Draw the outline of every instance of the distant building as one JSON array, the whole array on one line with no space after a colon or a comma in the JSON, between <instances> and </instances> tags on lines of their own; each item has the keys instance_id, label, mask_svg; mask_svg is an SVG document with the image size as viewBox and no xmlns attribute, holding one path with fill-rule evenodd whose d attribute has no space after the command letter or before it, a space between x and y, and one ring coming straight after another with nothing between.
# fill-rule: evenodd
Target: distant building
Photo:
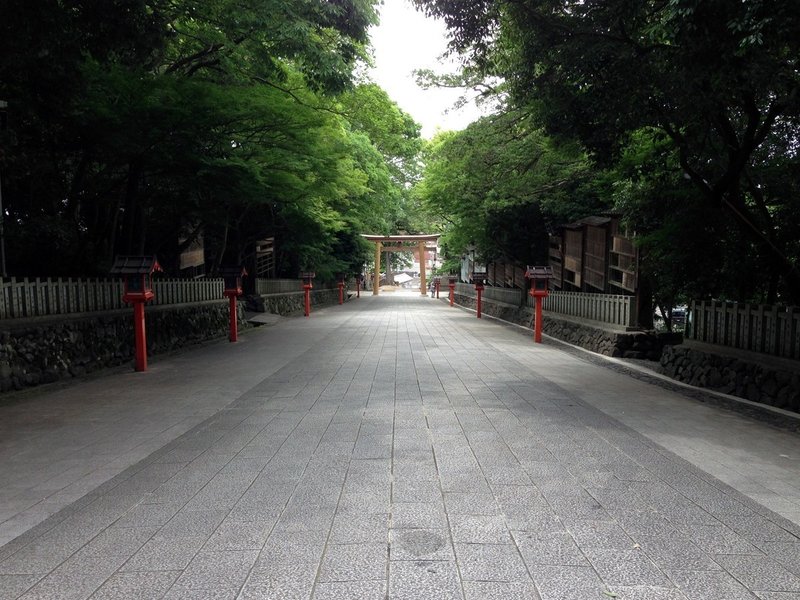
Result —
<instances>
[{"instance_id":1,"label":"distant building","mask_svg":"<svg viewBox=\"0 0 800 600\"><path fill-rule=\"evenodd\" d=\"M555 276L550 284L554 290L634 295L638 292L638 252L632 241L622 232L618 215L592 216L559 227L557 233L550 238L549 261Z\"/></svg>"}]
</instances>

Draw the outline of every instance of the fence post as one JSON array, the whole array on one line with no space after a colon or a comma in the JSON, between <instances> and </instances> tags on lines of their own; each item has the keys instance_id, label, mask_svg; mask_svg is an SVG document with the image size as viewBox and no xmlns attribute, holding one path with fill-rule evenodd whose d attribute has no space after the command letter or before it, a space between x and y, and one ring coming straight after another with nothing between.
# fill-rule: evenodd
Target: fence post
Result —
<instances>
[{"instance_id":1,"label":"fence post","mask_svg":"<svg viewBox=\"0 0 800 600\"><path fill-rule=\"evenodd\" d=\"M779 337L780 339L779 330L780 330L779 323L779 309L777 305L773 305L770 317L772 322L769 329L770 341L770 354L779 355Z\"/></svg>"},{"instance_id":2,"label":"fence post","mask_svg":"<svg viewBox=\"0 0 800 600\"><path fill-rule=\"evenodd\" d=\"M8 310L7 293L8 285L5 279L0 279L0 318L9 318Z\"/></svg>"}]
</instances>

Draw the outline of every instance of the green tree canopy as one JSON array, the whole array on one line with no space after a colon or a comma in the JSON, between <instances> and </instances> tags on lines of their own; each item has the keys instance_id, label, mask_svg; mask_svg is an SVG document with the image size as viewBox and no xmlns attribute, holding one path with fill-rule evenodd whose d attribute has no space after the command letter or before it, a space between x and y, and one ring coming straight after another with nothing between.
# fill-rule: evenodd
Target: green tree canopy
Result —
<instances>
[{"instance_id":1,"label":"green tree canopy","mask_svg":"<svg viewBox=\"0 0 800 600\"><path fill-rule=\"evenodd\" d=\"M798 238L792 219L786 220L795 202L772 185L766 195L764 178L779 164L790 173L797 169L797 127L800 116L800 4L791 0L755 0L743 3L724 0L681 0L630 2L623 0L480 0L415 0L427 13L445 18L452 36L452 48L469 56L484 73L503 75L517 103L535 105L549 133L581 140L601 164L611 165L618 159L631 134L648 127L663 131L681 171L699 192L691 200L705 203L710 213L723 213L750 242L748 251L756 254L763 270L780 273L784 300L800 299L797 244L786 241Z\"/></svg>"},{"instance_id":2,"label":"green tree canopy","mask_svg":"<svg viewBox=\"0 0 800 600\"><path fill-rule=\"evenodd\" d=\"M367 27L377 21L373 0L258 0L244 4L227 0L199 3L157 0L81 0L69 3L3 0L0 6L0 98L9 103L9 130L2 140L4 160L2 170L11 273L23 275L104 274L114 254L156 253L174 271L180 251L202 237L212 266L246 260L255 240L275 235L279 247L278 271L289 276L308 266L323 274L359 267L365 251L356 235L363 230L388 231L402 213L408 180L414 177L420 128L373 84L355 85L353 67L366 57Z\"/></svg>"},{"instance_id":3,"label":"green tree canopy","mask_svg":"<svg viewBox=\"0 0 800 600\"><path fill-rule=\"evenodd\" d=\"M480 256L487 259L505 259L524 264L547 262L548 232L554 227L592 211L607 208L593 187L593 171L584 153L575 145L558 144L543 133L529 112L518 110L510 110L475 122L463 131L441 133L432 140L427 149L424 177L415 190L422 204L438 222L444 231L443 244L450 258L461 254L468 245L474 244Z\"/></svg>"}]
</instances>

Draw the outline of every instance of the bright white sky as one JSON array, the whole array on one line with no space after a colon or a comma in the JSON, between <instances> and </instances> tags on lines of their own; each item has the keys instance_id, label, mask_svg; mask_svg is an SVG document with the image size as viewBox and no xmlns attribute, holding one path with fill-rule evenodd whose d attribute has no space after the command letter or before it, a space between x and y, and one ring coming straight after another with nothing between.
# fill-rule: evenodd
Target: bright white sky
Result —
<instances>
[{"instance_id":1,"label":"bright white sky","mask_svg":"<svg viewBox=\"0 0 800 600\"><path fill-rule=\"evenodd\" d=\"M472 102L457 110L452 107L463 90L441 89L423 90L416 85L411 71L421 68L431 69L438 73L458 71L453 63L444 62L441 58L446 49L447 39L446 28L443 22L425 17L422 13L416 11L408 0L385 0L380 9L380 25L372 29L370 33L374 54L375 68L370 71L371 78L383 88L396 103L422 125L422 137L429 138L438 130L460 130L481 116L480 110Z\"/></svg>"}]
</instances>

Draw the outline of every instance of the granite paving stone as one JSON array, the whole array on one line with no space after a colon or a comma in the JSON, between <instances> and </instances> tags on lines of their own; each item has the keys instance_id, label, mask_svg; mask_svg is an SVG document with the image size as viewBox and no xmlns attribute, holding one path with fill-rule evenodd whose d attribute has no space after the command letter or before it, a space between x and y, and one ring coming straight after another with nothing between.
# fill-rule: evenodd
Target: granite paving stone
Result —
<instances>
[{"instance_id":1,"label":"granite paving stone","mask_svg":"<svg viewBox=\"0 0 800 600\"><path fill-rule=\"evenodd\" d=\"M384 581L338 581L336 582L321 582L316 585L313 595L313 600L386 600L386 595L387 583Z\"/></svg>"},{"instance_id":2,"label":"granite paving stone","mask_svg":"<svg viewBox=\"0 0 800 600\"><path fill-rule=\"evenodd\" d=\"M720 565L714 561L713 557L701 551L697 546L687 539L675 536L663 537L637 536L637 543L640 547L656 565L662 569L696 571L721 569Z\"/></svg>"},{"instance_id":3,"label":"granite paving stone","mask_svg":"<svg viewBox=\"0 0 800 600\"><path fill-rule=\"evenodd\" d=\"M326 548L319 574L319 582L385 580L386 576L388 559L388 543L329 544Z\"/></svg>"},{"instance_id":4,"label":"granite paving stone","mask_svg":"<svg viewBox=\"0 0 800 600\"><path fill-rule=\"evenodd\" d=\"M389 577L389 597L393 600L418 600L422 598L429 600L464 600L462 589L455 561L393 561L390 566Z\"/></svg>"},{"instance_id":5,"label":"granite paving stone","mask_svg":"<svg viewBox=\"0 0 800 600\"><path fill-rule=\"evenodd\" d=\"M162 572L118 572L105 581L91 596L91 600L151 600L164 597L181 572L160 571Z\"/></svg>"},{"instance_id":6,"label":"granite paving stone","mask_svg":"<svg viewBox=\"0 0 800 600\"><path fill-rule=\"evenodd\" d=\"M732 575L723 571L668 571L667 574L670 580L691 600L752 600L756 596L745 587Z\"/></svg>"},{"instance_id":7,"label":"granite paving stone","mask_svg":"<svg viewBox=\"0 0 800 600\"><path fill-rule=\"evenodd\" d=\"M390 557L392 561L401 560L440 560L451 561L455 560L452 542L447 529L399 529L391 531L390 546Z\"/></svg>"},{"instance_id":8,"label":"granite paving stone","mask_svg":"<svg viewBox=\"0 0 800 600\"><path fill-rule=\"evenodd\" d=\"M461 576L464 581L491 581L514 582L527 582L531 580L523 561L516 546L509 544L473 544L455 543L455 550Z\"/></svg>"},{"instance_id":9,"label":"granite paving stone","mask_svg":"<svg viewBox=\"0 0 800 600\"><path fill-rule=\"evenodd\" d=\"M547 566L537 566L531 569L531 574L542 600L577 600L581 599L594 600L606 599L612 597L605 593L610 589L603 583L595 570L588 566Z\"/></svg>"},{"instance_id":10,"label":"granite paving stone","mask_svg":"<svg viewBox=\"0 0 800 600\"><path fill-rule=\"evenodd\" d=\"M121 567L121 571L181 571L185 569L206 541L207 537L186 537L173 539L157 538L152 538Z\"/></svg>"},{"instance_id":11,"label":"granite paving stone","mask_svg":"<svg viewBox=\"0 0 800 600\"><path fill-rule=\"evenodd\" d=\"M733 555L718 556L717 561L726 571L730 573L749 589L765 591L775 591L800 592L800 578L787 570L777 562L769 557L761 556Z\"/></svg>"},{"instance_id":12,"label":"granite paving stone","mask_svg":"<svg viewBox=\"0 0 800 600\"><path fill-rule=\"evenodd\" d=\"M393 503L391 510L391 525L392 529L412 528L416 529L421 528L438 528L446 526L446 517L443 504L440 500L439 502L411 502Z\"/></svg>"},{"instance_id":13,"label":"granite paving stone","mask_svg":"<svg viewBox=\"0 0 800 600\"><path fill-rule=\"evenodd\" d=\"M681 591L676 588L670 587L660 587L639 585L637 586L616 586L611 586L609 591L616 596L606 596L609 597L614 597L620 600L688 600L686 596Z\"/></svg>"},{"instance_id":14,"label":"granite paving stone","mask_svg":"<svg viewBox=\"0 0 800 600\"><path fill-rule=\"evenodd\" d=\"M531 583L499 582L475 582L469 581L464 583L465 600L539 600L540 598L535 586Z\"/></svg>"},{"instance_id":15,"label":"granite paving stone","mask_svg":"<svg viewBox=\"0 0 800 600\"><path fill-rule=\"evenodd\" d=\"M626 550L591 547L584 550L588 560L606 583L610 585L628 586L635 585L664 586L669 584L663 573L641 549L635 548Z\"/></svg>"},{"instance_id":16,"label":"granite paving stone","mask_svg":"<svg viewBox=\"0 0 800 600\"><path fill-rule=\"evenodd\" d=\"M571 536L566 532L549 532L541 533L519 532L512 532L514 538L524 562L528 565L572 565L579 566L588 565L588 561Z\"/></svg>"},{"instance_id":17,"label":"granite paving stone","mask_svg":"<svg viewBox=\"0 0 800 600\"><path fill-rule=\"evenodd\" d=\"M469 515L450 515L449 520L453 540L458 543L481 544L511 544L511 536L504 519L499 516Z\"/></svg>"}]
</instances>

